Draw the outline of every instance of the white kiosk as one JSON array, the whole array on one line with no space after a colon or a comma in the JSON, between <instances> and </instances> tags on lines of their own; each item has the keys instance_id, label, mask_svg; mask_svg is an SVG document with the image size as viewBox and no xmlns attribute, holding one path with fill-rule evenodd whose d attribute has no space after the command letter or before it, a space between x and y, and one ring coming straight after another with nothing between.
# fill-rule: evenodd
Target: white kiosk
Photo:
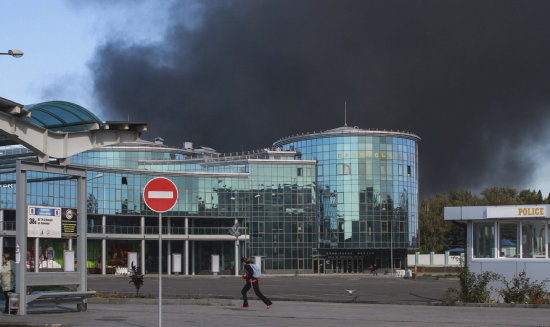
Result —
<instances>
[{"instance_id":1,"label":"white kiosk","mask_svg":"<svg viewBox=\"0 0 550 327\"><path fill-rule=\"evenodd\" d=\"M524 271L530 279L541 281L550 278L550 266L548 225L550 221L550 205L510 205L502 206L444 207L444 219L467 223L467 238L466 261L471 272L477 273L491 271L502 275L509 280Z\"/></svg>"}]
</instances>

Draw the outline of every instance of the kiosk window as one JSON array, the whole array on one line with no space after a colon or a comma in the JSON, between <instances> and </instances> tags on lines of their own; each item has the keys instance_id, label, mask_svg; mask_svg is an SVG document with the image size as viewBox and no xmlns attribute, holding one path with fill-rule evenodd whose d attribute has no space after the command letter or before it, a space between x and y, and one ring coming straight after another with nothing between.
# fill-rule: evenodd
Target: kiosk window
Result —
<instances>
[{"instance_id":1,"label":"kiosk window","mask_svg":"<svg viewBox=\"0 0 550 327\"><path fill-rule=\"evenodd\" d=\"M494 247L495 249L495 224L491 222L485 222L481 223L473 223L473 234L474 245L473 243L474 257L477 258L493 258L495 254Z\"/></svg>"}]
</instances>

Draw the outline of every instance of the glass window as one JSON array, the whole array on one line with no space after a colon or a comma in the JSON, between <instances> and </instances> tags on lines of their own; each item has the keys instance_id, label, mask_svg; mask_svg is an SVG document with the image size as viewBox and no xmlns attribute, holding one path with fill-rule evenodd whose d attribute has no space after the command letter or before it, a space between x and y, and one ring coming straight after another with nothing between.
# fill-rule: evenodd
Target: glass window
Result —
<instances>
[{"instance_id":1,"label":"glass window","mask_svg":"<svg viewBox=\"0 0 550 327\"><path fill-rule=\"evenodd\" d=\"M529 221L527 222L522 222L522 252L523 258L546 258L546 239L545 222L539 221Z\"/></svg>"},{"instance_id":2,"label":"glass window","mask_svg":"<svg viewBox=\"0 0 550 327\"><path fill-rule=\"evenodd\" d=\"M473 223L473 240L474 258L494 258L495 234L495 224L491 222L488 223L485 222L481 223Z\"/></svg>"},{"instance_id":3,"label":"glass window","mask_svg":"<svg viewBox=\"0 0 550 327\"><path fill-rule=\"evenodd\" d=\"M519 231L517 223L501 223L499 226L500 233L499 234L499 249L500 257L505 257L514 258L519 257L518 248Z\"/></svg>"}]
</instances>

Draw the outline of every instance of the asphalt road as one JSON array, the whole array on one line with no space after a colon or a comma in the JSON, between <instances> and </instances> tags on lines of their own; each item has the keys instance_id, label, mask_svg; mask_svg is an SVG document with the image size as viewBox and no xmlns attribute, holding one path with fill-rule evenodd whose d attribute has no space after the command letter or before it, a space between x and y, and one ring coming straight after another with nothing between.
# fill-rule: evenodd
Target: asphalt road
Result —
<instances>
[{"instance_id":1,"label":"asphalt road","mask_svg":"<svg viewBox=\"0 0 550 327\"><path fill-rule=\"evenodd\" d=\"M377 276L363 275L328 275L276 276L264 275L260 282L261 291L268 297L274 300L325 302L353 302L387 304L426 304L443 300L448 287L458 287L458 279L414 279L393 278L382 275ZM240 289L244 286L244 281L236 276L195 276L191 277L181 276L163 276L162 283L163 287L162 294L163 298L214 298L241 299ZM135 295L135 289L127 277L111 276L96 276L91 275L88 279L88 288L104 294ZM141 296L158 298L158 276L145 277L144 285L140 291ZM357 290L350 296L346 290ZM256 296L251 292L250 297Z\"/></svg>"}]
</instances>

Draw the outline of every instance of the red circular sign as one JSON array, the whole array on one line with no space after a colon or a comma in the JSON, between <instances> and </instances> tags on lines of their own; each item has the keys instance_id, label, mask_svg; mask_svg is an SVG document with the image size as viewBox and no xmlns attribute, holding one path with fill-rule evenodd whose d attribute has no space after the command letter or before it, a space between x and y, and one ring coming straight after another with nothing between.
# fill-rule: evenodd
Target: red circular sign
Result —
<instances>
[{"instance_id":1,"label":"red circular sign","mask_svg":"<svg viewBox=\"0 0 550 327\"><path fill-rule=\"evenodd\" d=\"M174 206L177 201L178 197L178 192L177 188L174 183L170 180L162 177L158 177L154 178L147 183L144 189L143 196L145 202L150 209L156 212L165 212L169 210Z\"/></svg>"}]
</instances>

